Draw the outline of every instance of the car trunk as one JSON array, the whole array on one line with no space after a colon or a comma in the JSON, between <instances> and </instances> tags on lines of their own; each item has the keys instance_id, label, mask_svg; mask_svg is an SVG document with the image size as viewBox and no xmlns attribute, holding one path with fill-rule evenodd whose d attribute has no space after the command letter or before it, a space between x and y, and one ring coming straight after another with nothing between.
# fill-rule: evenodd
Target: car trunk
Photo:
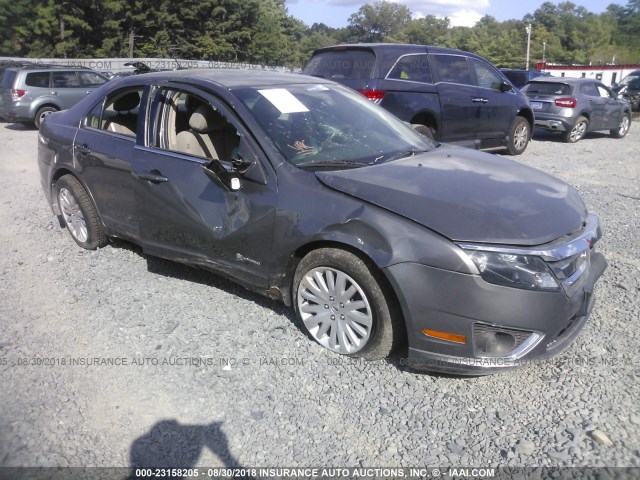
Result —
<instances>
[{"instance_id":1,"label":"car trunk","mask_svg":"<svg viewBox=\"0 0 640 480\"><path fill-rule=\"evenodd\" d=\"M558 99L571 97L571 89L570 85L563 83L539 82L534 81L527 84L523 90L528 97L534 114L538 112L551 114L560 113L564 107L556 105L555 101Z\"/></svg>"}]
</instances>

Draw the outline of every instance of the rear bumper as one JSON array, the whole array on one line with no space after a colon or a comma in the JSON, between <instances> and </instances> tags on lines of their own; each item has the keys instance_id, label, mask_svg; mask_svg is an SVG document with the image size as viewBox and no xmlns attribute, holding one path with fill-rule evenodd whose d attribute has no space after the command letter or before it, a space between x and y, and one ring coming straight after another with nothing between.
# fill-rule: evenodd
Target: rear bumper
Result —
<instances>
[{"instance_id":1,"label":"rear bumper","mask_svg":"<svg viewBox=\"0 0 640 480\"><path fill-rule=\"evenodd\" d=\"M34 120L30 113L28 109L26 111L25 109L13 106L6 105L4 106L0 106L0 117L4 120L11 123L16 122L25 122Z\"/></svg>"},{"instance_id":2,"label":"rear bumper","mask_svg":"<svg viewBox=\"0 0 640 480\"><path fill-rule=\"evenodd\" d=\"M409 344L409 356L404 362L413 369L465 375L486 375L540 362L566 349L580 333L586 324L595 302L593 291L594 285L608 265L601 254L592 252L589 270L582 286L570 295L564 292L545 292L516 289L489 284L479 276L446 271L418 264L406 263L387 267L386 272L398 295L406 322ZM523 339L522 343L504 356L486 356L478 347L481 333L488 330L509 332ZM465 341L456 343L427 336L423 329L452 333Z\"/></svg>"},{"instance_id":3,"label":"rear bumper","mask_svg":"<svg viewBox=\"0 0 640 480\"><path fill-rule=\"evenodd\" d=\"M533 125L537 128L543 128L548 130L564 132L570 130L573 126L565 120L556 119L552 118L540 118L536 117Z\"/></svg>"}]
</instances>

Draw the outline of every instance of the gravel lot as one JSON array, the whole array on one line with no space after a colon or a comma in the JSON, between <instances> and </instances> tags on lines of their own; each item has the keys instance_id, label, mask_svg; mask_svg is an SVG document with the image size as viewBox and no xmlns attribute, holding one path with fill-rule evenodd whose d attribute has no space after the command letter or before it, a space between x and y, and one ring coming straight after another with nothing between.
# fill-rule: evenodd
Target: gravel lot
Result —
<instances>
[{"instance_id":1,"label":"gravel lot","mask_svg":"<svg viewBox=\"0 0 640 480\"><path fill-rule=\"evenodd\" d=\"M596 133L574 145L563 144L554 136L539 132L519 161L552 173L578 188L589 208L600 216L605 236L598 246L610 263L597 288L598 301L589 325L571 349L550 362L483 378L461 378L415 373L403 367L399 358L377 363L347 362L310 341L286 307L251 293L212 274L142 255L138 249L120 241L96 252L82 251L58 224L42 196L36 161L37 131L0 122L0 222L0 466L274 466L640 466L640 328L640 125L634 124L628 137L619 141Z\"/></svg>"}]
</instances>

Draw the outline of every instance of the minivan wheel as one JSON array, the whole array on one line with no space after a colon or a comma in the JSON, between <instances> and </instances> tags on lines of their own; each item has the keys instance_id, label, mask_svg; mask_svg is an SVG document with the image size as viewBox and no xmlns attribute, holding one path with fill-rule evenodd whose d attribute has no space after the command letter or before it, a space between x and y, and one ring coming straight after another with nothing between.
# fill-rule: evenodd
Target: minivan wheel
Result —
<instances>
[{"instance_id":1,"label":"minivan wheel","mask_svg":"<svg viewBox=\"0 0 640 480\"><path fill-rule=\"evenodd\" d=\"M413 130L430 139L430 140L434 140L434 133L432 128L421 124L413 124L410 126L414 129Z\"/></svg>"},{"instance_id":2,"label":"minivan wheel","mask_svg":"<svg viewBox=\"0 0 640 480\"><path fill-rule=\"evenodd\" d=\"M58 111L56 108L48 106L44 107L43 107L38 110L35 116L34 121L36 128L40 128L42 122L46 116L54 112Z\"/></svg>"},{"instance_id":3,"label":"minivan wheel","mask_svg":"<svg viewBox=\"0 0 640 480\"><path fill-rule=\"evenodd\" d=\"M586 134L588 130L589 122L587 118L583 116L580 116L571 130L565 132L564 136L564 140L568 143L575 143L582 139Z\"/></svg>"},{"instance_id":4,"label":"minivan wheel","mask_svg":"<svg viewBox=\"0 0 640 480\"><path fill-rule=\"evenodd\" d=\"M388 356L401 339L403 330L400 313L390 289L386 284L380 272L352 253L337 248L321 248L311 252L301 260L295 272L293 284L293 302L296 313L313 339L324 347L338 354L360 357L369 360L381 359Z\"/></svg>"},{"instance_id":5,"label":"minivan wheel","mask_svg":"<svg viewBox=\"0 0 640 480\"><path fill-rule=\"evenodd\" d=\"M630 128L631 122L631 115L625 113L618 128L619 129L613 129L609 132L613 138L622 138L626 136Z\"/></svg>"},{"instance_id":6,"label":"minivan wheel","mask_svg":"<svg viewBox=\"0 0 640 480\"><path fill-rule=\"evenodd\" d=\"M531 138L531 127L528 121L523 116L517 116L512 123L509 133L507 148L509 154L514 155L519 155L524 152Z\"/></svg>"},{"instance_id":7,"label":"minivan wheel","mask_svg":"<svg viewBox=\"0 0 640 480\"><path fill-rule=\"evenodd\" d=\"M76 243L83 248L91 250L105 246L107 242L107 238L96 208L87 192L79 181L71 175L65 175L58 180L55 185L55 193L59 208L68 230Z\"/></svg>"}]
</instances>

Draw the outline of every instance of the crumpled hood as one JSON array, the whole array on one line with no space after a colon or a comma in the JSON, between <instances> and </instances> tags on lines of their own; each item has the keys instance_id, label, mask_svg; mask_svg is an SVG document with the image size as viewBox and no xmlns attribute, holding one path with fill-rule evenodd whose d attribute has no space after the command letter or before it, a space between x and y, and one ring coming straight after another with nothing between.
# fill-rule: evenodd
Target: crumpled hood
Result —
<instances>
[{"instance_id":1,"label":"crumpled hood","mask_svg":"<svg viewBox=\"0 0 640 480\"><path fill-rule=\"evenodd\" d=\"M399 160L355 169L316 172L317 178L327 186L399 214L456 241L492 243L526 246L540 245L581 229L587 214L584 204L576 190L558 179L540 171L500 157L468 149L443 147L430 152Z\"/></svg>"}]
</instances>

